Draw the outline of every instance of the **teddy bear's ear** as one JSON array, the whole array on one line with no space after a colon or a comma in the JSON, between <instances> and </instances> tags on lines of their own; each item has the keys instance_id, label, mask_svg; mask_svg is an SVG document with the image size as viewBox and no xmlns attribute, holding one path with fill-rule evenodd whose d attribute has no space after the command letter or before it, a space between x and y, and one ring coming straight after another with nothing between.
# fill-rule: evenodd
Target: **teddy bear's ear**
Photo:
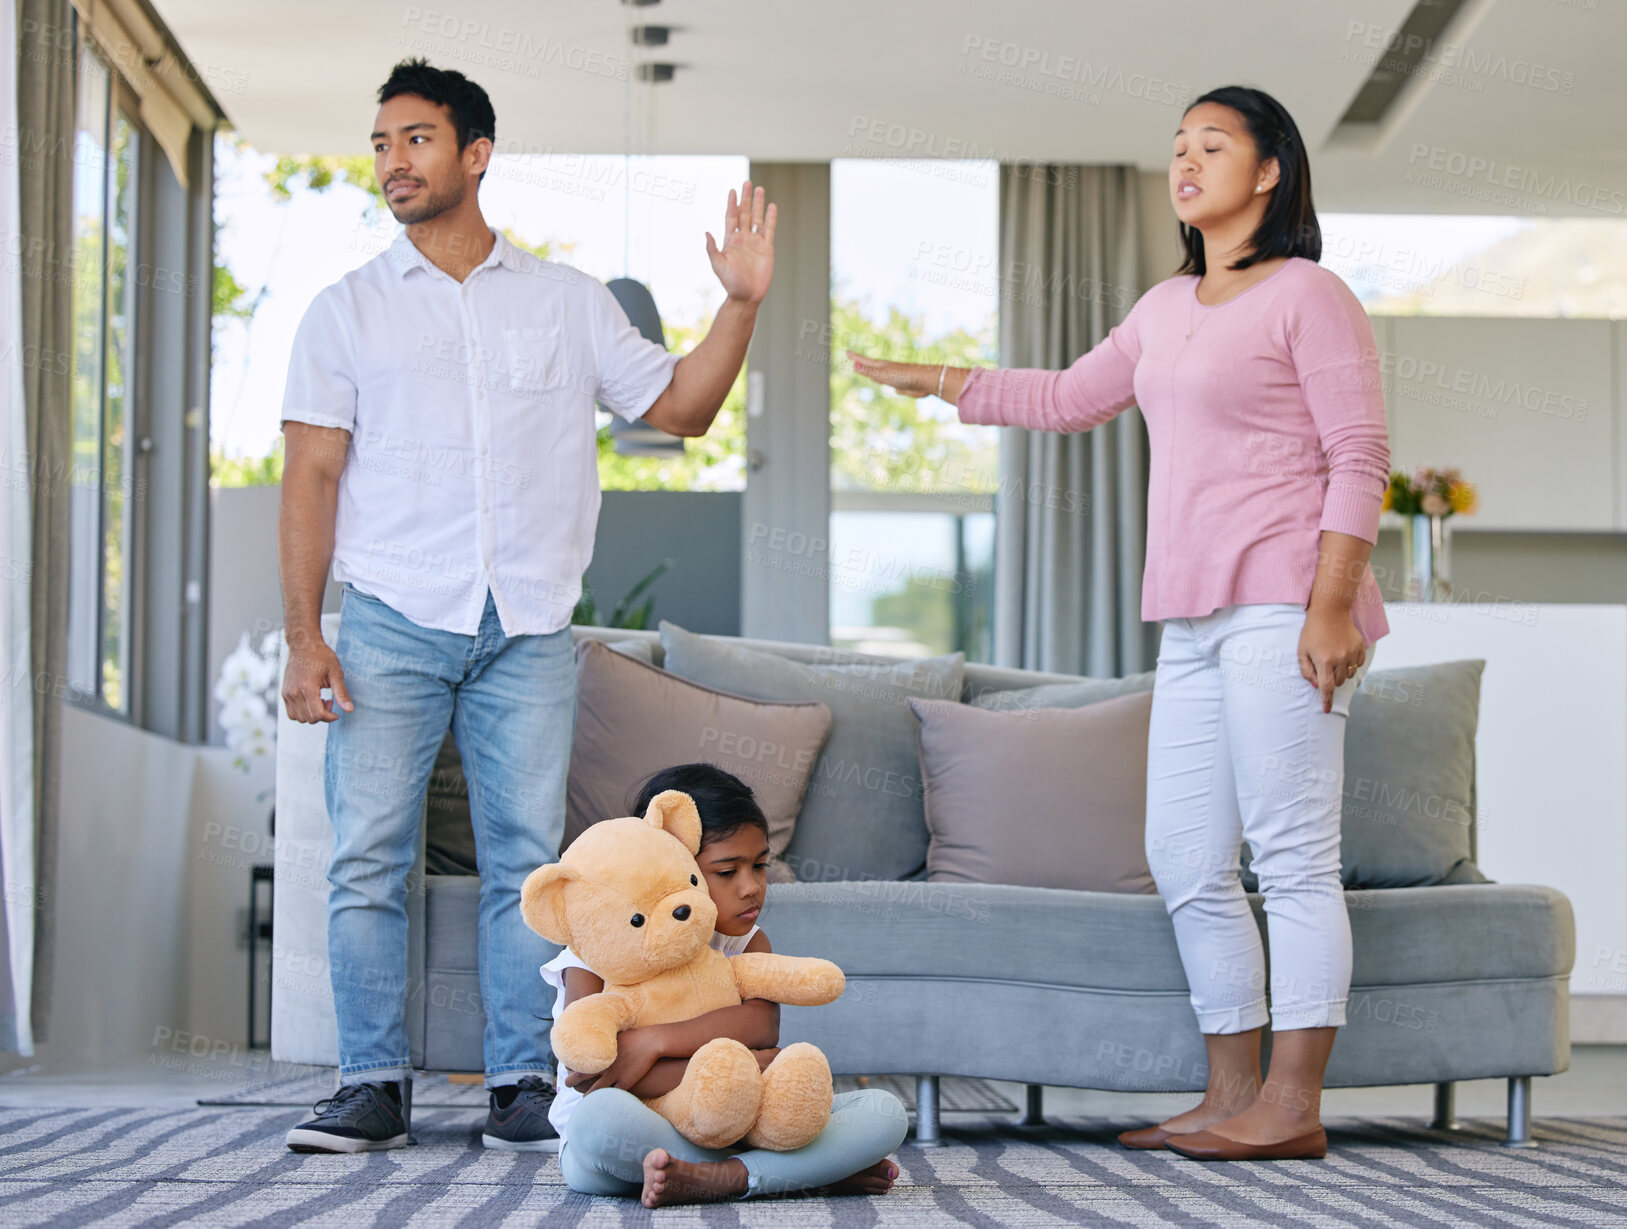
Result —
<instances>
[{"instance_id":1,"label":"teddy bear's ear","mask_svg":"<svg viewBox=\"0 0 1627 1229\"><path fill-rule=\"evenodd\" d=\"M690 796L678 790L667 790L657 795L651 802L644 817L651 826L667 831L678 839L692 855L699 852L702 828L696 805Z\"/></svg>"},{"instance_id":2,"label":"teddy bear's ear","mask_svg":"<svg viewBox=\"0 0 1627 1229\"><path fill-rule=\"evenodd\" d=\"M522 917L529 927L552 942L562 945L570 945L571 939L565 912L565 891L567 884L576 877L563 865L555 863L537 868L528 875L522 887L521 902Z\"/></svg>"}]
</instances>

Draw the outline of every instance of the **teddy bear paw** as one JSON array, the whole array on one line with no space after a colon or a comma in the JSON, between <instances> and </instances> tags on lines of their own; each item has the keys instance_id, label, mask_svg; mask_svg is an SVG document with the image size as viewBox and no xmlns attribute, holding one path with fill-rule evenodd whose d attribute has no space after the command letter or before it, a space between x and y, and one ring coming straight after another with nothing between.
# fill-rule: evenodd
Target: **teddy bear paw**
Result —
<instances>
[{"instance_id":1,"label":"teddy bear paw","mask_svg":"<svg viewBox=\"0 0 1627 1229\"><path fill-rule=\"evenodd\" d=\"M784 1048L762 1074L761 1104L756 1119L744 1139L748 1146L776 1151L787 1151L804 1146L816 1137L829 1121L833 1096L832 1076L826 1058L817 1047L800 1041Z\"/></svg>"},{"instance_id":2,"label":"teddy bear paw","mask_svg":"<svg viewBox=\"0 0 1627 1229\"><path fill-rule=\"evenodd\" d=\"M684 1137L705 1148L723 1148L738 1142L758 1117L762 1088L762 1076L756 1056L740 1042L729 1038L716 1038L697 1049L679 1086L662 1098L656 1108Z\"/></svg>"}]
</instances>

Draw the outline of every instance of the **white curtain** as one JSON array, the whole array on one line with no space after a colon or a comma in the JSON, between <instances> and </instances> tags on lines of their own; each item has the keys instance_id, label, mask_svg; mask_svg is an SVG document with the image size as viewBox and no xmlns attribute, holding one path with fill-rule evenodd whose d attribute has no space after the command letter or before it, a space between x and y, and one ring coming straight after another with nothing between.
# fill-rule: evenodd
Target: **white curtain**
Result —
<instances>
[{"instance_id":1,"label":"white curtain","mask_svg":"<svg viewBox=\"0 0 1627 1229\"><path fill-rule=\"evenodd\" d=\"M5 650L0 699L0 869L4 886L3 970L0 974L0 1047L26 1056L34 1053L31 1011L37 894L33 778L33 697L30 641L31 527L31 473L23 392L26 356L22 326L22 267L19 260L0 261L0 342L8 352L0 395L0 433L5 455L0 486L0 647ZM20 236L18 157L0 159L0 236ZM16 0L0 0L0 63L18 66ZM18 104L15 75L9 75L0 94L0 132L18 132Z\"/></svg>"}]
</instances>

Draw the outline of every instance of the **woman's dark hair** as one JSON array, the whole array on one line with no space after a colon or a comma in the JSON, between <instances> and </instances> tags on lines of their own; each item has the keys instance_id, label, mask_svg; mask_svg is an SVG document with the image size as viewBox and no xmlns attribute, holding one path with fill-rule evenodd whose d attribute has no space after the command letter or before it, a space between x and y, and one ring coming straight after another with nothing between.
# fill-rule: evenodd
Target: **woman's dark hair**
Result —
<instances>
[{"instance_id":1,"label":"woman's dark hair","mask_svg":"<svg viewBox=\"0 0 1627 1229\"><path fill-rule=\"evenodd\" d=\"M1239 113L1262 161L1277 158L1280 179L1271 191L1264 216L1251 238L1251 251L1229 267L1238 271L1270 258L1300 256L1319 263L1322 244L1320 230L1312 202L1310 167L1306 146L1291 116L1272 96L1260 90L1239 86L1226 86L1209 91L1189 104L1185 113L1205 103L1216 103ZM1203 235L1196 229L1179 222L1180 239L1187 255L1177 274L1206 273Z\"/></svg>"},{"instance_id":2,"label":"woman's dark hair","mask_svg":"<svg viewBox=\"0 0 1627 1229\"><path fill-rule=\"evenodd\" d=\"M399 95L413 95L449 109L459 152L475 139L495 140L495 117L493 107L485 90L456 70L445 70L431 67L423 57L404 59L395 65L386 81L378 90L378 103L382 104Z\"/></svg>"},{"instance_id":3,"label":"woman's dark hair","mask_svg":"<svg viewBox=\"0 0 1627 1229\"><path fill-rule=\"evenodd\" d=\"M708 763L689 763L660 770L644 782L628 814L643 816L655 796L666 790L678 790L689 795L695 802L701 820L703 845L729 837L747 826L760 829L766 837L768 830L768 821L749 786L731 773Z\"/></svg>"}]
</instances>

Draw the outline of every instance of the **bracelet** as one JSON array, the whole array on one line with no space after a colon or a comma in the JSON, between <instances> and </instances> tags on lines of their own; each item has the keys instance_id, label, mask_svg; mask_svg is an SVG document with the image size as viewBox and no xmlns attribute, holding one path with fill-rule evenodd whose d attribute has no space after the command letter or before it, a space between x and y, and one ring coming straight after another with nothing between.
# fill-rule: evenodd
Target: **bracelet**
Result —
<instances>
[{"instance_id":1,"label":"bracelet","mask_svg":"<svg viewBox=\"0 0 1627 1229\"><path fill-rule=\"evenodd\" d=\"M941 400L943 391L944 379L946 374L947 364L944 364L940 370L940 379L938 383L937 395Z\"/></svg>"}]
</instances>

